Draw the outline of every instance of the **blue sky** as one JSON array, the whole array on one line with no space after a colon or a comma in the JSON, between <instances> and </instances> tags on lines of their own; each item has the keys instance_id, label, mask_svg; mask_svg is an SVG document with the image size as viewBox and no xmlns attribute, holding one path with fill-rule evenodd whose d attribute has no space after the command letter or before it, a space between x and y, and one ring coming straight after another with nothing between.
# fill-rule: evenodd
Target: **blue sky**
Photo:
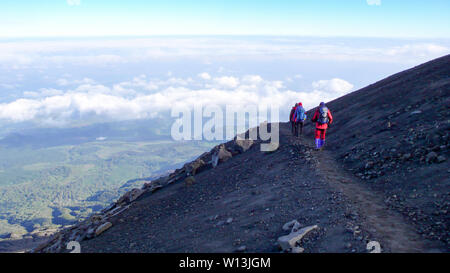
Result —
<instances>
[{"instance_id":1,"label":"blue sky","mask_svg":"<svg viewBox=\"0 0 450 273\"><path fill-rule=\"evenodd\" d=\"M343 1L331 0L307 0L299 1L275 0L199 0L195 1L183 0L67 0L1 0L0 5L0 37L85 36L176 35L294 35L327 36L378 37L450 38L450 0L431 0L427 1L417 0L347 0Z\"/></svg>"}]
</instances>

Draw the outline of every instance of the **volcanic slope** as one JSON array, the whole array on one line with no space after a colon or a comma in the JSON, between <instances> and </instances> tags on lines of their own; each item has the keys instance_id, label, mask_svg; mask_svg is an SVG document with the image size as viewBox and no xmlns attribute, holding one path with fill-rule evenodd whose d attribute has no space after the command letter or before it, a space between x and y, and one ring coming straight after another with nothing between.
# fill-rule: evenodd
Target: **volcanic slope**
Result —
<instances>
[{"instance_id":1,"label":"volcanic slope","mask_svg":"<svg viewBox=\"0 0 450 273\"><path fill-rule=\"evenodd\" d=\"M309 121L301 138L292 136L289 124L280 123L280 147L274 152L260 152L260 141L248 142L231 141L204 154L196 161L166 177L150 182L141 190L137 189L97 215L55 236L51 241L34 250L38 252L68 251L64 245L71 240L81 241L81 252L279 252L278 238L289 233L281 228L286 222L296 219L302 227L317 225L318 228L308 233L298 244L307 252L367 252L367 242L374 241L381 243L381 252L449 252L449 207L450 187L448 159L449 155L450 55L449 55L392 76L327 104L335 120L328 133L326 148L322 151L315 151L313 145L313 125ZM221 159L216 167L212 167L217 155ZM185 177L195 172L194 179ZM314 109L307 113L311 119Z\"/></svg>"}]
</instances>

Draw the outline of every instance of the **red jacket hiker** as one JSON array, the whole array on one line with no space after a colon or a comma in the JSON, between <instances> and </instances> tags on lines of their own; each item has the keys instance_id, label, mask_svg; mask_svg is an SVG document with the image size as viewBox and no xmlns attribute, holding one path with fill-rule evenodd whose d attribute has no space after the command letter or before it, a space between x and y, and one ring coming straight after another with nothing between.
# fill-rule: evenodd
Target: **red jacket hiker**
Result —
<instances>
[{"instance_id":1,"label":"red jacket hiker","mask_svg":"<svg viewBox=\"0 0 450 273\"><path fill-rule=\"evenodd\" d=\"M316 149L321 150L322 148L325 144L326 130L327 130L329 124L332 124L333 120L333 119L332 115L330 111L325 105L325 103L321 102L312 119L312 122L316 122L315 139ZM325 110L327 112L326 116L321 114L325 114Z\"/></svg>"},{"instance_id":2,"label":"red jacket hiker","mask_svg":"<svg viewBox=\"0 0 450 273\"><path fill-rule=\"evenodd\" d=\"M320 107L315 111L315 113L312 119L312 122L316 122L316 129L320 129L323 130L328 128L328 124L330 124L331 125L333 121L333 118L331 113L329 109L328 110L328 123L326 123L322 124L318 122L319 116L320 115L319 111Z\"/></svg>"}]
</instances>

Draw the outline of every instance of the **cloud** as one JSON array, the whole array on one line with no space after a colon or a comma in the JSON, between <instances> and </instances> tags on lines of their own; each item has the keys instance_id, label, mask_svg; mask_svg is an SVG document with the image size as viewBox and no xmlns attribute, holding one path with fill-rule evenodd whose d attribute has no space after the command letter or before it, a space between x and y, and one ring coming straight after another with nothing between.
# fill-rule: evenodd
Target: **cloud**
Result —
<instances>
[{"instance_id":1,"label":"cloud","mask_svg":"<svg viewBox=\"0 0 450 273\"><path fill-rule=\"evenodd\" d=\"M239 79L235 77L229 76L222 76L224 77L220 77L214 78L214 82L220 87L227 88L234 88L238 86L239 84Z\"/></svg>"},{"instance_id":2,"label":"cloud","mask_svg":"<svg viewBox=\"0 0 450 273\"><path fill-rule=\"evenodd\" d=\"M450 48L447 43L441 40L422 42L415 40L400 40L392 41L349 38L336 41L330 38L286 38L284 42L276 39L258 40L247 40L243 38L190 38L142 38L114 39L46 40L24 41L0 41L0 69L43 68L41 67L53 68L58 65L109 67L127 64L142 64L156 60L161 61L184 60L196 57L200 62L213 59L215 63L225 62L231 60L253 61L292 60L371 62L401 63L416 64L450 53ZM218 73L226 73L231 72L220 67ZM168 77L172 76L170 71Z\"/></svg>"},{"instance_id":3,"label":"cloud","mask_svg":"<svg viewBox=\"0 0 450 273\"><path fill-rule=\"evenodd\" d=\"M66 78L63 78L59 79L55 82L60 86L76 85L85 84L91 84L95 83L95 81L89 78L85 78L81 80L67 80Z\"/></svg>"},{"instance_id":4,"label":"cloud","mask_svg":"<svg viewBox=\"0 0 450 273\"><path fill-rule=\"evenodd\" d=\"M389 56L412 55L423 57L431 55L438 55L445 54L449 52L449 48L444 46L439 45L430 43L421 43L419 44L408 44L400 46L396 46L389 49L384 53Z\"/></svg>"},{"instance_id":5,"label":"cloud","mask_svg":"<svg viewBox=\"0 0 450 273\"><path fill-rule=\"evenodd\" d=\"M211 77L208 73L204 72L197 75L199 76L199 77L205 80L210 80L211 78Z\"/></svg>"},{"instance_id":6,"label":"cloud","mask_svg":"<svg viewBox=\"0 0 450 273\"><path fill-rule=\"evenodd\" d=\"M381 0L366 0L367 4L371 6L376 5L376 6L380 6L381 4Z\"/></svg>"},{"instance_id":7,"label":"cloud","mask_svg":"<svg viewBox=\"0 0 450 273\"><path fill-rule=\"evenodd\" d=\"M347 93L353 89L354 85L342 79L336 78L334 78L330 80L320 80L312 83L312 87L317 90L320 90L328 92L334 94L339 95L343 95Z\"/></svg>"},{"instance_id":8,"label":"cloud","mask_svg":"<svg viewBox=\"0 0 450 273\"><path fill-rule=\"evenodd\" d=\"M81 4L81 0L67 0L67 4L70 6L79 6Z\"/></svg>"},{"instance_id":9,"label":"cloud","mask_svg":"<svg viewBox=\"0 0 450 273\"><path fill-rule=\"evenodd\" d=\"M263 78L261 76L257 75L247 75L249 76L244 76L242 81L246 83L253 84L259 84L263 82Z\"/></svg>"},{"instance_id":10,"label":"cloud","mask_svg":"<svg viewBox=\"0 0 450 273\"><path fill-rule=\"evenodd\" d=\"M0 119L11 122L18 122L31 121L48 126L60 126L70 124L74 122L111 121L148 118L156 117L164 111L168 111L173 107L191 107L196 104L210 105L214 104L222 106L231 105L245 107L249 105L272 105L280 107L282 116L287 115L291 105L295 102L302 101L306 108L313 108L321 101L328 101L350 91L354 86L343 79L321 80L313 83L310 91L295 91L286 89L282 81L268 81L257 75L247 75L240 78L229 76L212 78L220 84L196 88L179 85L167 85L172 79L159 82L144 75L140 75L129 81L117 83L108 86L92 83L84 83L64 92L56 89L40 89L35 92L26 92L25 97L12 102L0 104ZM172 78L181 81L189 82L195 85L192 79L186 79ZM158 91L150 86L158 86ZM150 87L152 92L145 91Z\"/></svg>"},{"instance_id":11,"label":"cloud","mask_svg":"<svg viewBox=\"0 0 450 273\"><path fill-rule=\"evenodd\" d=\"M64 92L61 90L59 90L51 88L47 89L48 88L40 88L38 92L32 91L27 91L23 92L23 96L26 97L30 98L46 97L51 96L62 95Z\"/></svg>"}]
</instances>

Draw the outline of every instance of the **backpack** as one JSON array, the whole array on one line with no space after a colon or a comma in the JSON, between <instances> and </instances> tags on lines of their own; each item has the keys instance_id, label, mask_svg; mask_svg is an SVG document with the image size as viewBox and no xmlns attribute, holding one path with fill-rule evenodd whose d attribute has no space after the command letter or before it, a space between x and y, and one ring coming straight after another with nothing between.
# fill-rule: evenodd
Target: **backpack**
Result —
<instances>
[{"instance_id":1,"label":"backpack","mask_svg":"<svg viewBox=\"0 0 450 273\"><path fill-rule=\"evenodd\" d=\"M294 121L295 115L296 107L294 107L291 109L290 116L290 121Z\"/></svg>"},{"instance_id":2,"label":"backpack","mask_svg":"<svg viewBox=\"0 0 450 273\"><path fill-rule=\"evenodd\" d=\"M299 106L300 107L299 110L300 112L299 121L303 121L306 120L307 117L305 113L305 109L303 107Z\"/></svg>"},{"instance_id":3,"label":"backpack","mask_svg":"<svg viewBox=\"0 0 450 273\"><path fill-rule=\"evenodd\" d=\"M325 124L329 122L328 113L328 108L326 107L321 107L323 108L319 108L319 115L318 120L317 120L319 124Z\"/></svg>"}]
</instances>

